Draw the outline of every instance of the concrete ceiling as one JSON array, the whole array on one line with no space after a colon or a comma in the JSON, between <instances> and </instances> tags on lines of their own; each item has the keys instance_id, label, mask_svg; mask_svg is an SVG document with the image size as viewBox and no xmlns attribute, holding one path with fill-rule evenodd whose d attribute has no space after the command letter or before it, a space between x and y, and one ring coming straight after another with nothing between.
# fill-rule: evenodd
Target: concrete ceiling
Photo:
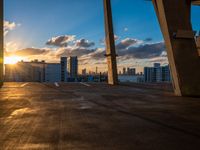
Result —
<instances>
[{"instance_id":1,"label":"concrete ceiling","mask_svg":"<svg viewBox=\"0 0 200 150\"><path fill-rule=\"evenodd\" d=\"M195 5L200 5L200 0L194 0L191 2Z\"/></svg>"}]
</instances>

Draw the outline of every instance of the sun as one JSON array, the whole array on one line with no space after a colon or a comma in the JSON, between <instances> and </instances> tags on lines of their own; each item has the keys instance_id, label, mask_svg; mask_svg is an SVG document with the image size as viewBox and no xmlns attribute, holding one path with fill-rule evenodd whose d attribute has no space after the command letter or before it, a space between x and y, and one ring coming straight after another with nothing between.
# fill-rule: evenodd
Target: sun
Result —
<instances>
[{"instance_id":1,"label":"sun","mask_svg":"<svg viewBox=\"0 0 200 150\"><path fill-rule=\"evenodd\" d=\"M20 61L22 60L22 58L18 56L7 56L9 57L5 57L4 60L4 64L15 64Z\"/></svg>"}]
</instances>

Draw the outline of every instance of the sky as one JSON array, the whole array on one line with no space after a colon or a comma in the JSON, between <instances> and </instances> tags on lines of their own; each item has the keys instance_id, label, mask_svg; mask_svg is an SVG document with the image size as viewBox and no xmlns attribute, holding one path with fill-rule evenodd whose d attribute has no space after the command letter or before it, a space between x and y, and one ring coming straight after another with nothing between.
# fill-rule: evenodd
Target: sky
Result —
<instances>
[{"instance_id":1,"label":"sky","mask_svg":"<svg viewBox=\"0 0 200 150\"><path fill-rule=\"evenodd\" d=\"M106 71L107 66L105 56L104 58L105 50L104 38L105 36L104 27L103 0L22 0L4 0L4 39L5 55L8 62L13 56L28 61L35 59L44 60L48 62L59 62L60 56L78 56L79 60L80 70L86 68L89 70L93 70L97 67L102 71ZM112 4L114 31L116 40L116 50L119 56L117 59L119 70L120 70L124 67L135 67L141 72L144 66L150 66L155 62L159 62L164 65L168 64L166 51L163 39L152 3L142 0L112 0ZM198 15L200 14L200 7L192 7L192 21L194 30L200 30L200 19Z\"/></svg>"}]
</instances>

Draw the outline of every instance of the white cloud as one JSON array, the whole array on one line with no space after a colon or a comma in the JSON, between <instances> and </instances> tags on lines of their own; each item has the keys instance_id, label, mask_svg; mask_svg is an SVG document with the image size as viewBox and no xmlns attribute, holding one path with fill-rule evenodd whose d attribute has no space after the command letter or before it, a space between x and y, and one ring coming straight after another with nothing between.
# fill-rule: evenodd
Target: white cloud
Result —
<instances>
[{"instance_id":1,"label":"white cloud","mask_svg":"<svg viewBox=\"0 0 200 150\"><path fill-rule=\"evenodd\" d=\"M17 43L13 41L9 41L11 42L6 42L4 45L4 50L8 52L19 50L19 46L18 43Z\"/></svg>"},{"instance_id":2,"label":"white cloud","mask_svg":"<svg viewBox=\"0 0 200 150\"><path fill-rule=\"evenodd\" d=\"M101 45L105 45L106 44L105 37L104 39L100 39L100 43ZM121 38L117 35L114 35L115 42L119 40Z\"/></svg>"},{"instance_id":3,"label":"white cloud","mask_svg":"<svg viewBox=\"0 0 200 150\"><path fill-rule=\"evenodd\" d=\"M28 48L17 51L15 53L28 58L30 60L36 59L45 60L48 62L57 62L61 56L79 56L79 63L84 67L90 67L98 65L105 65L106 61L105 52L106 54L105 48L98 47L94 48L95 44L86 39L76 40L74 35L69 36L65 35L66 36L60 36L54 37L49 40L47 45L52 45L57 47L43 48ZM117 42L116 47L116 51L119 57L118 58L119 65L126 64L133 65L135 64L135 60L139 60L141 66L144 65L142 62L159 62L166 63L167 61L165 46L163 42L153 43L148 44L143 41L137 39L131 38L126 38ZM9 44L12 45L12 43ZM116 38L117 40L117 35Z\"/></svg>"},{"instance_id":4,"label":"white cloud","mask_svg":"<svg viewBox=\"0 0 200 150\"><path fill-rule=\"evenodd\" d=\"M53 37L46 42L46 45L54 46L63 47L67 47L69 43L74 41L76 36L74 35L63 35L61 36Z\"/></svg>"},{"instance_id":5,"label":"white cloud","mask_svg":"<svg viewBox=\"0 0 200 150\"><path fill-rule=\"evenodd\" d=\"M96 43L92 42L88 41L90 40L83 39L79 39L81 40L77 40L75 43L75 46L80 47L88 48L96 45L94 44Z\"/></svg>"},{"instance_id":6,"label":"white cloud","mask_svg":"<svg viewBox=\"0 0 200 150\"><path fill-rule=\"evenodd\" d=\"M142 41L136 39L130 38L126 38L122 40L117 44L116 45L116 49L119 50L124 50L130 47L130 46L134 46L142 43Z\"/></svg>"},{"instance_id":7,"label":"white cloud","mask_svg":"<svg viewBox=\"0 0 200 150\"><path fill-rule=\"evenodd\" d=\"M14 23L16 22L11 22L4 20L4 36L6 36L9 32L9 31L13 30L17 27L21 25L19 24Z\"/></svg>"},{"instance_id":8,"label":"white cloud","mask_svg":"<svg viewBox=\"0 0 200 150\"><path fill-rule=\"evenodd\" d=\"M115 41L119 40L121 38L119 36L115 35L114 36Z\"/></svg>"},{"instance_id":9,"label":"white cloud","mask_svg":"<svg viewBox=\"0 0 200 150\"><path fill-rule=\"evenodd\" d=\"M129 30L126 26L124 29L125 33L126 32Z\"/></svg>"}]
</instances>

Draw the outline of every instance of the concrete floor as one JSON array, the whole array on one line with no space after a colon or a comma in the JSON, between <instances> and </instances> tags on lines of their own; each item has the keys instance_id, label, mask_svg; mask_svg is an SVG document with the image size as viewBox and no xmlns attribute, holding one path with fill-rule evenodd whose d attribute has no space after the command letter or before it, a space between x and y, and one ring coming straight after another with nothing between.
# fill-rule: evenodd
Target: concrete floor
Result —
<instances>
[{"instance_id":1,"label":"concrete floor","mask_svg":"<svg viewBox=\"0 0 200 150\"><path fill-rule=\"evenodd\" d=\"M18 149L42 149L87 150L200 150L200 98L188 98L174 97L170 91L164 90L152 89L152 86L127 85L112 87L105 84L82 84L78 83L64 84L60 84L59 87L53 84L27 83L5 83L4 87L0 90L0 149L7 149L11 150Z\"/></svg>"}]
</instances>

